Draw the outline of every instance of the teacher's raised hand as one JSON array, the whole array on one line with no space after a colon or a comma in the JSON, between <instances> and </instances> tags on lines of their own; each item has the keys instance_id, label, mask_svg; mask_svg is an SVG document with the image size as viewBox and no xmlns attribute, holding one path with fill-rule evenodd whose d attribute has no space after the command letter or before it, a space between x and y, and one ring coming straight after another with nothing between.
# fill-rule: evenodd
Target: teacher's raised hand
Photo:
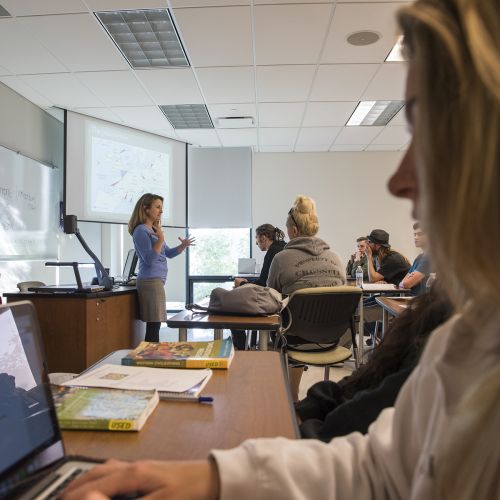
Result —
<instances>
[{"instance_id":1,"label":"teacher's raised hand","mask_svg":"<svg viewBox=\"0 0 500 500\"><path fill-rule=\"evenodd\" d=\"M178 238L181 243L177 248L178 248L179 253L180 253L190 246L194 246L196 241L195 237L192 237L189 235L185 238L178 237Z\"/></svg>"}]
</instances>

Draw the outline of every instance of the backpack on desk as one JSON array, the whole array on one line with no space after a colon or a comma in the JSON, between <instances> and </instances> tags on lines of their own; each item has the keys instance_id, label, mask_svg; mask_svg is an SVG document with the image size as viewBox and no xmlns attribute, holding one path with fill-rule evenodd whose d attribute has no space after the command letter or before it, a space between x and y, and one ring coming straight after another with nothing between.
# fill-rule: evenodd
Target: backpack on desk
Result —
<instances>
[{"instance_id":1,"label":"backpack on desk","mask_svg":"<svg viewBox=\"0 0 500 500\"><path fill-rule=\"evenodd\" d=\"M260 316L280 313L286 306L288 300L283 298L280 292L268 287L264 287L252 284L248 284L229 290L218 287L211 291L208 307L204 307L197 304L188 304L186 308L194 311L198 310L213 313L220 313L241 315Z\"/></svg>"}]
</instances>

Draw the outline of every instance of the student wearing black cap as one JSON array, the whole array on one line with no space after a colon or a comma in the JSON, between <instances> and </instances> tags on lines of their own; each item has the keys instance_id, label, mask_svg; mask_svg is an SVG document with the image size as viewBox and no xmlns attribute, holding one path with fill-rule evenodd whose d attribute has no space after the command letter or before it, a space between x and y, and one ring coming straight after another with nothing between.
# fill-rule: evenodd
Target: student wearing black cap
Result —
<instances>
[{"instance_id":1,"label":"student wearing black cap","mask_svg":"<svg viewBox=\"0 0 500 500\"><path fill-rule=\"evenodd\" d=\"M410 263L403 255L396 251L391 249L389 242L389 233L382 229L374 229L368 236L367 254L368 268L368 276L370 282L381 282L381 281L398 285L407 273L410 267Z\"/></svg>"}]
</instances>

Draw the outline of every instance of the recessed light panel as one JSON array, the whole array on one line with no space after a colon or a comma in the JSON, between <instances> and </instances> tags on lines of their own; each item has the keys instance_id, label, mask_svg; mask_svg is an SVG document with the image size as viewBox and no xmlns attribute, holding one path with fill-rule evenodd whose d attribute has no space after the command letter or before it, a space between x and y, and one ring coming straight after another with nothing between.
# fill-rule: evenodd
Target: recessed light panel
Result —
<instances>
[{"instance_id":1,"label":"recessed light panel","mask_svg":"<svg viewBox=\"0 0 500 500\"><path fill-rule=\"evenodd\" d=\"M403 56L402 44L403 42L403 36L400 36L395 44L391 50L391 51L385 60L387 62L401 62L406 60Z\"/></svg>"},{"instance_id":2,"label":"recessed light panel","mask_svg":"<svg viewBox=\"0 0 500 500\"><path fill-rule=\"evenodd\" d=\"M182 105L159 105L160 108L171 124L174 129L209 129L214 128L211 118L205 105L197 104L186 104Z\"/></svg>"},{"instance_id":3,"label":"recessed light panel","mask_svg":"<svg viewBox=\"0 0 500 500\"><path fill-rule=\"evenodd\" d=\"M170 15L168 9L149 9L147 10L136 10L101 12L95 12L95 14L129 62L132 67L137 68L164 67L187 67L189 63Z\"/></svg>"},{"instance_id":4,"label":"recessed light panel","mask_svg":"<svg viewBox=\"0 0 500 500\"><path fill-rule=\"evenodd\" d=\"M361 101L356 108L346 125L349 126L386 126L392 118L400 111L404 104L404 101Z\"/></svg>"}]
</instances>

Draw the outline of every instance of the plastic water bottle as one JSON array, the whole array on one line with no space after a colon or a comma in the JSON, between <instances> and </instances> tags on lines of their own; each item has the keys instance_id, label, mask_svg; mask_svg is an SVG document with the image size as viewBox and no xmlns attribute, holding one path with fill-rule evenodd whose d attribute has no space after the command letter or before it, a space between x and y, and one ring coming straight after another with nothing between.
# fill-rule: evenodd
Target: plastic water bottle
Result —
<instances>
[{"instance_id":1,"label":"plastic water bottle","mask_svg":"<svg viewBox=\"0 0 500 500\"><path fill-rule=\"evenodd\" d=\"M363 270L361 266L358 266L356 270L355 276L356 278L356 286L362 288L363 286Z\"/></svg>"},{"instance_id":2,"label":"plastic water bottle","mask_svg":"<svg viewBox=\"0 0 500 500\"><path fill-rule=\"evenodd\" d=\"M426 282L426 293L427 291L428 293L431 288L436 279L436 273L430 273L428 278Z\"/></svg>"}]
</instances>

